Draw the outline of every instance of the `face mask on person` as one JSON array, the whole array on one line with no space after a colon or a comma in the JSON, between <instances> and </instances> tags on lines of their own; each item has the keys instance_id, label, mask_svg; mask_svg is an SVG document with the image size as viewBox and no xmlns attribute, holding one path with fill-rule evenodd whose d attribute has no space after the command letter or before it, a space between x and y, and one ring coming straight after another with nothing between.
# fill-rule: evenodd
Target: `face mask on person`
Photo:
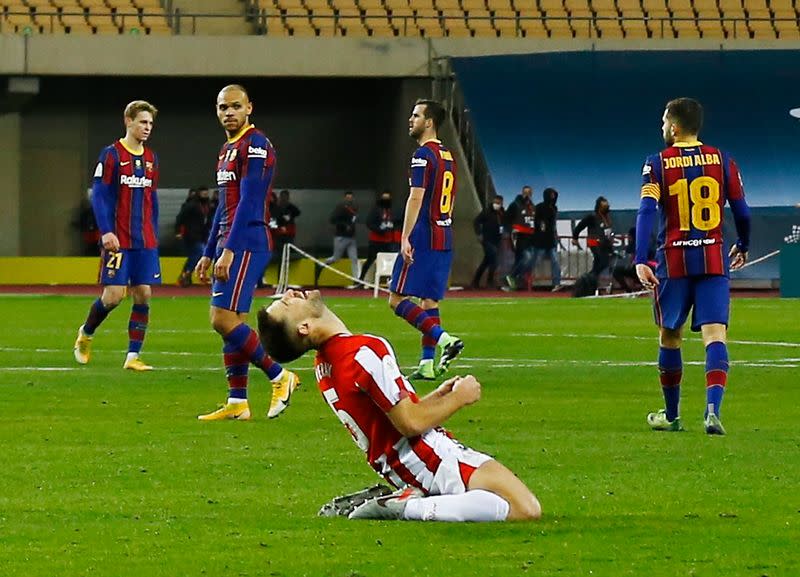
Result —
<instances>
[{"instance_id":1,"label":"face mask on person","mask_svg":"<svg viewBox=\"0 0 800 577\"><path fill-rule=\"evenodd\" d=\"M379 202L379 206L383 208L390 208L392 204L391 199L392 198L381 198Z\"/></svg>"}]
</instances>

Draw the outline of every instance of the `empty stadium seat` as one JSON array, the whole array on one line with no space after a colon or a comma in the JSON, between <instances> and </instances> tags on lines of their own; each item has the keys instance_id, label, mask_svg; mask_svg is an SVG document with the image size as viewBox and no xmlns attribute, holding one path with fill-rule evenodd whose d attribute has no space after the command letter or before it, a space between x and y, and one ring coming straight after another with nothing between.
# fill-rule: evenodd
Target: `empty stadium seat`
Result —
<instances>
[{"instance_id":1,"label":"empty stadium seat","mask_svg":"<svg viewBox=\"0 0 800 577\"><path fill-rule=\"evenodd\" d=\"M518 24L520 31L524 37L541 38L547 38L549 34L544 25L543 21L540 17L524 16L520 15L518 22Z\"/></svg>"},{"instance_id":2,"label":"empty stadium seat","mask_svg":"<svg viewBox=\"0 0 800 577\"><path fill-rule=\"evenodd\" d=\"M644 39L651 36L651 32L648 28L644 19L629 18L622 21L622 26L626 39Z\"/></svg>"},{"instance_id":3,"label":"empty stadium seat","mask_svg":"<svg viewBox=\"0 0 800 577\"><path fill-rule=\"evenodd\" d=\"M595 22L595 24L597 31L599 37L605 39L616 39L624 37L624 32L619 21L619 20L606 16L598 16Z\"/></svg>"}]
</instances>

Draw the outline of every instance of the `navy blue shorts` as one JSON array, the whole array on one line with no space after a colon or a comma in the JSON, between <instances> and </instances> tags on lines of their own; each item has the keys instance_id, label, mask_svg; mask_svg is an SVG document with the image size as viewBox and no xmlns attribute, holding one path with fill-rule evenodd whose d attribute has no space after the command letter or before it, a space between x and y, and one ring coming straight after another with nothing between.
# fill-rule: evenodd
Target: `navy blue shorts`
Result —
<instances>
[{"instance_id":1,"label":"navy blue shorts","mask_svg":"<svg viewBox=\"0 0 800 577\"><path fill-rule=\"evenodd\" d=\"M215 279L212 285L212 294L211 305L220 308L238 312L249 312L258 282L262 277L271 257L271 252L258 252L243 251L235 252L229 275L229 279L225 282Z\"/></svg>"},{"instance_id":2,"label":"navy blue shorts","mask_svg":"<svg viewBox=\"0 0 800 577\"><path fill-rule=\"evenodd\" d=\"M116 252L101 250L100 277L98 282L102 285L109 285L120 286L161 285L161 273L158 249L121 249Z\"/></svg>"},{"instance_id":3,"label":"navy blue shorts","mask_svg":"<svg viewBox=\"0 0 800 577\"><path fill-rule=\"evenodd\" d=\"M729 279L725 276L716 275L712 276L690 277L670 279L661 279L654 295L654 315L656 324L660 327L674 330L680 328L686 322L690 309L692 313L691 331L699 331L702 325L713 324L721 324L728 325L730 304Z\"/></svg>"},{"instance_id":4,"label":"navy blue shorts","mask_svg":"<svg viewBox=\"0 0 800 577\"><path fill-rule=\"evenodd\" d=\"M395 261L391 281L389 287L392 292L405 296L410 296L435 300L442 300L447 289L452 259L452 251L421 251L415 248L414 255L414 262L407 266L400 253Z\"/></svg>"}]
</instances>

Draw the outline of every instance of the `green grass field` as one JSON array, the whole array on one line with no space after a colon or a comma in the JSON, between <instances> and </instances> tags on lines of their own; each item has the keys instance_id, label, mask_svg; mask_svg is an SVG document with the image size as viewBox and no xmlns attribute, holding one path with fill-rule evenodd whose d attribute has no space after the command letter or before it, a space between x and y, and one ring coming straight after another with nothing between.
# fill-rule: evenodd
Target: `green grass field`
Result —
<instances>
[{"instance_id":1,"label":"green grass field","mask_svg":"<svg viewBox=\"0 0 800 577\"><path fill-rule=\"evenodd\" d=\"M701 431L704 396L703 347L694 335L685 343L682 415L688 432L677 434L648 431L643 416L663 404L655 366L657 343L647 300L448 300L441 306L446 328L464 337L467 347L453 372L474 373L484 385L482 401L458 413L447 425L464 443L492 454L518 474L541 500L545 519L535 524L453 524L353 521L317 518L318 507L335 495L357 490L378 481L317 391L309 356L293 364L305 381L285 414L272 422L264 417L271 393L263 376L251 371L251 404L256 416L251 422L199 423L195 417L224 401L226 389L218 337L208 328L206 298L155 299L143 358L159 369L144 375L121 370L127 339L128 304L113 313L96 335L91 365L75 366L70 348L92 298L2 296L3 322L0 328L0 577L123 576L472 576L800 576L800 311L797 301L735 299L729 345L732 368L722 415L729 436L709 438ZM356 331L385 335L393 342L402 366L415 364L419 334L391 314L383 301L337 298L328 303Z\"/></svg>"}]
</instances>

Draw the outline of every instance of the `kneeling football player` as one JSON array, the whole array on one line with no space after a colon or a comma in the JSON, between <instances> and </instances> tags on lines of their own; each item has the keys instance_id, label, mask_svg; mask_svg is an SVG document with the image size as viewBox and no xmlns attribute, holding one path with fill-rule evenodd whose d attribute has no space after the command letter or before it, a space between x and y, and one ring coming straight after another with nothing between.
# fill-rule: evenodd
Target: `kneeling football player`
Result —
<instances>
[{"instance_id":1,"label":"kneeling football player","mask_svg":"<svg viewBox=\"0 0 800 577\"><path fill-rule=\"evenodd\" d=\"M425 397L418 398L411 384L400 372L392 347L386 340L376 336L351 334L343 322L324 304L318 291L288 291L283 298L260 310L258 316L260 337L267 353L281 363L290 362L312 349L317 350L315 373L322 395L366 455L370 466L398 491L365 501L349 513L349 518L460 521L536 520L541 517L541 507L536 497L510 470L489 456L463 446L440 426L458 410L479 400L482 385L472 376L450 378Z\"/></svg>"}]
</instances>

